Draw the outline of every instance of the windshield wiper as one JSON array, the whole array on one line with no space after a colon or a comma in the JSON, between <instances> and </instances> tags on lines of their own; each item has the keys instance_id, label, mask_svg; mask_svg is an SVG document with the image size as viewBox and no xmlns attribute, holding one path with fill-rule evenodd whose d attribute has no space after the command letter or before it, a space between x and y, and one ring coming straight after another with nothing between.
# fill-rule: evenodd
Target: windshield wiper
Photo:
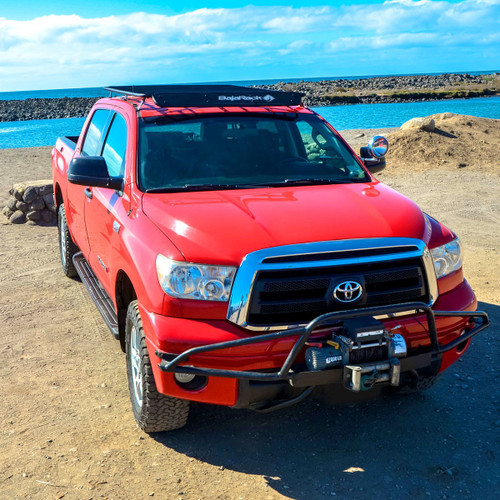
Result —
<instances>
[{"instance_id":1,"label":"windshield wiper","mask_svg":"<svg viewBox=\"0 0 500 500\"><path fill-rule=\"evenodd\" d=\"M315 178L304 178L302 179L286 179L282 181L269 183L267 185L271 186L294 185L309 185L332 184L342 184L351 183L359 181L358 179L337 179Z\"/></svg>"},{"instance_id":2,"label":"windshield wiper","mask_svg":"<svg viewBox=\"0 0 500 500\"><path fill-rule=\"evenodd\" d=\"M144 192L149 193L165 193L183 191L193 191L220 190L239 189L254 188L259 186L255 184L208 184L186 184L182 186L170 187L154 188L148 189Z\"/></svg>"},{"instance_id":3,"label":"windshield wiper","mask_svg":"<svg viewBox=\"0 0 500 500\"><path fill-rule=\"evenodd\" d=\"M152 188L146 190L146 193L165 193L185 191L205 191L249 189L264 187L295 186L339 184L346 184L358 182L366 182L366 180L353 178L345 179L310 178L304 178L300 179L285 179L281 181L261 183L235 184L214 184L210 183L204 184L186 184L182 186L170 187Z\"/></svg>"}]
</instances>

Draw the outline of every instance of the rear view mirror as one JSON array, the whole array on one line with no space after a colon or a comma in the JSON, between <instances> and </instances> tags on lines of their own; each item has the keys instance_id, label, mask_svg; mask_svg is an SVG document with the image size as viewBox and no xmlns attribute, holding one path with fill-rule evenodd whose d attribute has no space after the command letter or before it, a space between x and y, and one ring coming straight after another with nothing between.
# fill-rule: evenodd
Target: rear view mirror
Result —
<instances>
[{"instance_id":1,"label":"rear view mirror","mask_svg":"<svg viewBox=\"0 0 500 500\"><path fill-rule=\"evenodd\" d=\"M377 158L381 158L385 156L388 150L388 141L385 137L381 136L374 136L368 144L368 149L371 156Z\"/></svg>"},{"instance_id":2,"label":"rear view mirror","mask_svg":"<svg viewBox=\"0 0 500 500\"><path fill-rule=\"evenodd\" d=\"M96 187L107 188L119 191L123 190L123 178L110 177L105 159L99 156L94 157L90 156L78 157L71 160L67 173L69 183L91 187Z\"/></svg>"},{"instance_id":3,"label":"rear view mirror","mask_svg":"<svg viewBox=\"0 0 500 500\"><path fill-rule=\"evenodd\" d=\"M388 140L382 136L375 136L370 141L367 147L362 147L360 150L360 155L365 165L372 174L378 173L384 169L386 165L385 156L388 150Z\"/></svg>"}]
</instances>

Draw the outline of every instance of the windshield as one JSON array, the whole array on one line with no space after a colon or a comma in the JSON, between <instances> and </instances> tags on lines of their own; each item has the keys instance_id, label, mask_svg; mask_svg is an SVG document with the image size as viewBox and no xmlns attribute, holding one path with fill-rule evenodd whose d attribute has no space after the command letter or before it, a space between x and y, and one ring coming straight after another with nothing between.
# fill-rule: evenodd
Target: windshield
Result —
<instances>
[{"instance_id":1,"label":"windshield","mask_svg":"<svg viewBox=\"0 0 500 500\"><path fill-rule=\"evenodd\" d=\"M262 186L296 185L362 182L370 181L370 177L336 135L315 115L293 114L286 116L271 114L255 115L224 114L197 116L191 118L165 117L143 120L140 127L139 160L139 186L146 191L163 191L248 188Z\"/></svg>"}]
</instances>

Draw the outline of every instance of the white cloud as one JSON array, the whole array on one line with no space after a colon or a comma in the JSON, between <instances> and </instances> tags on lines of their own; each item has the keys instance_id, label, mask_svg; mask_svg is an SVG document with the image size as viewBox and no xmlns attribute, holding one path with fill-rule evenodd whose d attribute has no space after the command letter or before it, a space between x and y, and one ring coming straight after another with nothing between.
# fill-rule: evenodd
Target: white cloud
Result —
<instances>
[{"instance_id":1,"label":"white cloud","mask_svg":"<svg viewBox=\"0 0 500 500\"><path fill-rule=\"evenodd\" d=\"M224 80L295 76L404 72L407 61L404 57L405 51L418 60L413 65L415 71L430 71L436 63L450 64L460 62L460 69L494 69L500 58L498 35L500 31L500 0L466 0L456 3L426 0L390 0L383 3L333 7L248 7L231 9L203 9L172 16L142 13L86 19L76 15L50 15L27 21L15 21L0 17L0 90L22 88L100 85L106 82L129 83ZM381 49L384 53L384 70L377 70Z\"/></svg>"}]
</instances>

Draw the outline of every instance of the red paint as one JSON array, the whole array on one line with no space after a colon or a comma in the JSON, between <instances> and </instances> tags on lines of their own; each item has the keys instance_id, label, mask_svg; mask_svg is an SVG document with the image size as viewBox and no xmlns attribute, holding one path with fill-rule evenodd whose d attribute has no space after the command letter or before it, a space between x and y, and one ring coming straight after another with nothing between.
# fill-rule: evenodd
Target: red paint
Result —
<instances>
[{"instance_id":1,"label":"red paint","mask_svg":"<svg viewBox=\"0 0 500 500\"><path fill-rule=\"evenodd\" d=\"M74 151L59 140L52 152L54 191L59 202L64 201L71 234L116 305L116 286L118 273L125 273L132 283L138 299L158 390L168 395L216 404L233 405L237 400L238 382L233 379L211 378L206 388L196 392L185 391L176 384L172 375L161 372L157 367L156 349L177 354L190 347L240 338L255 334L226 321L227 303L173 299L165 294L158 283L155 262L158 253L179 261L238 266L246 254L259 249L296 243L371 237L406 237L422 239L430 248L444 244L454 238L454 234L435 220L431 220L432 232L428 234L424 217L417 205L396 191L374 179L364 184L330 185L252 189L228 191L145 194L138 189L136 174L137 152L137 113L132 104L140 101L133 99L128 100L116 99L101 99L92 109L110 109L122 114L128 127L124 196L116 196L112 190L93 188L93 201L83 196L84 187L67 183L66 173L71 157L79 156L88 119ZM201 366L244 370L274 368L281 366L295 339L283 339L199 356L197 360ZM475 296L460 271L438 281L440 296L434 307L443 310L476 310ZM181 108L159 109L148 98L141 108L140 116L174 115L263 111L263 108ZM425 328L425 317L410 317L386 322L389 328L402 324L401 331L410 349L429 343ZM440 342L449 342L467 327L467 321L459 318L437 318ZM314 113L306 108L270 107L267 112ZM442 365L443 370L459 357L456 351L446 355ZM121 224L119 235L111 229L114 220ZM98 262L98 257L106 264L106 271Z\"/></svg>"}]
</instances>

